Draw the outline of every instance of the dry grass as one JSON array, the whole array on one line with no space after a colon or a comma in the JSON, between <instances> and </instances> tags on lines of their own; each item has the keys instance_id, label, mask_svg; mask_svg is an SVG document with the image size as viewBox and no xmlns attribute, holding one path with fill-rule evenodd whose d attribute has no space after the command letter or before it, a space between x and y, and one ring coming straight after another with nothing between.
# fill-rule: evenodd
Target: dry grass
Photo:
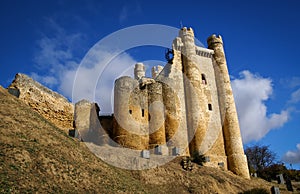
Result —
<instances>
[{"instance_id":1,"label":"dry grass","mask_svg":"<svg viewBox=\"0 0 300 194\"><path fill-rule=\"evenodd\" d=\"M279 186L275 183L269 183L260 179L246 180L235 175L229 172L222 171L212 168L195 166L194 170L190 172L182 170L179 164L180 160L179 158L161 167L153 169L141 171L131 171L119 169L111 166L103 162L89 151L85 144L69 137L61 130L57 128L51 123L39 115L18 99L7 93L6 90L0 87L0 193L42 193L46 192L51 193L237 193L256 188L264 188L269 189L272 185ZM285 193L285 188L281 186L281 193Z\"/></svg>"}]
</instances>

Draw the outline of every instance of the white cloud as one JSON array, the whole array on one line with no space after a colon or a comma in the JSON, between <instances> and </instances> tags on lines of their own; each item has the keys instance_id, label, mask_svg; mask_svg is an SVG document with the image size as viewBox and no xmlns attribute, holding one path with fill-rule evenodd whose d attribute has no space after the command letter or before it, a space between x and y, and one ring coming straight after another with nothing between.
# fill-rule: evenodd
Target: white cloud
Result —
<instances>
[{"instance_id":1,"label":"white cloud","mask_svg":"<svg viewBox=\"0 0 300 194\"><path fill-rule=\"evenodd\" d=\"M241 71L239 79L234 79L232 82L232 87L234 95L238 113L240 124L243 141L245 143L255 140L256 141L262 138L270 131L274 129L279 128L285 124L288 121L289 115L288 111L283 110L278 114L274 113L267 115L267 107L265 103L270 97L272 93L272 80L255 75L248 71Z\"/></svg>"},{"instance_id":2,"label":"white cloud","mask_svg":"<svg viewBox=\"0 0 300 194\"><path fill-rule=\"evenodd\" d=\"M84 61L90 61L90 64L81 64L81 66L76 69L70 70L65 70L65 76L61 78L61 84L59 88L67 97L71 98L74 103L82 99L85 99L96 102L100 105L101 113L112 113L113 110L111 105L113 96L113 87L115 79L121 76L127 75L132 77L133 71L127 71L134 66L136 62L129 54L123 53L115 57L114 58L115 53L111 53L101 50L95 50L92 58L89 57L84 59ZM112 57L114 60L109 61ZM74 79L76 74L76 80Z\"/></svg>"},{"instance_id":3,"label":"white cloud","mask_svg":"<svg viewBox=\"0 0 300 194\"><path fill-rule=\"evenodd\" d=\"M36 73L32 72L30 76L35 80L41 83L43 83L51 87L52 86L57 85L58 83L58 81L56 77L52 76L41 76Z\"/></svg>"},{"instance_id":4,"label":"white cloud","mask_svg":"<svg viewBox=\"0 0 300 194\"><path fill-rule=\"evenodd\" d=\"M280 82L281 84L290 88L294 88L300 86L300 77L290 77L292 78L280 79Z\"/></svg>"},{"instance_id":5,"label":"white cloud","mask_svg":"<svg viewBox=\"0 0 300 194\"><path fill-rule=\"evenodd\" d=\"M284 160L282 161L289 163L294 164L298 163L299 165L300 161L300 144L297 144L297 150L293 151L290 151L286 152L282 159Z\"/></svg>"},{"instance_id":6,"label":"white cloud","mask_svg":"<svg viewBox=\"0 0 300 194\"><path fill-rule=\"evenodd\" d=\"M291 94L291 100L290 98L289 103L298 103L300 100L300 89L299 89L295 91Z\"/></svg>"},{"instance_id":7,"label":"white cloud","mask_svg":"<svg viewBox=\"0 0 300 194\"><path fill-rule=\"evenodd\" d=\"M83 44L83 35L77 34L69 34L57 24L53 20L49 20L54 30L52 37L44 36L38 41L39 50L35 56L35 63L39 70L39 73L32 72L31 76L36 80L55 90L57 89L60 93L70 99L75 103L82 99L87 99L99 104L102 113L111 113L112 111L111 104L113 96L113 88L114 80L123 75L128 75L132 76L133 71L127 71L135 65L136 61L129 55L125 53L118 54L117 51L108 51L98 46L92 48L90 53L85 56L84 61L80 63L81 59L76 58L77 46Z\"/></svg>"}]
</instances>

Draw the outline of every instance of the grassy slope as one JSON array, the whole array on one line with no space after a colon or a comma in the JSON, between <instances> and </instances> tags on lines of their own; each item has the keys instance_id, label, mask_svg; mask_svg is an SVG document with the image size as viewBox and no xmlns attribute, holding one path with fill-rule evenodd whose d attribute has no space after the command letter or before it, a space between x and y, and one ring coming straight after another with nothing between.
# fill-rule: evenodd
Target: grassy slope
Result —
<instances>
[{"instance_id":1,"label":"grassy slope","mask_svg":"<svg viewBox=\"0 0 300 194\"><path fill-rule=\"evenodd\" d=\"M271 188L271 184L261 180L257 179L251 181L243 179L228 172L223 172L214 168L202 167L195 167L194 171L188 172L182 170L179 164L180 160L178 159L162 167L157 168L144 171L129 171L116 168L109 165L103 162L95 156L86 148L85 144L69 137L62 131L33 111L26 105L18 99L10 95L0 85L0 193L17 192L34 192L85 193L124 193L231 193L235 193L259 187Z\"/></svg>"}]
</instances>

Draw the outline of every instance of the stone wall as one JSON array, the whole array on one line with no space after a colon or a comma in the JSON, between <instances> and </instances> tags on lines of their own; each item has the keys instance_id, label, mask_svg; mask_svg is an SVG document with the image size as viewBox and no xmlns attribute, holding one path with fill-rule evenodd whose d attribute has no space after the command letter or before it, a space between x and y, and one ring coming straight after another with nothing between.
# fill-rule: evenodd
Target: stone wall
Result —
<instances>
[{"instance_id":1,"label":"stone wall","mask_svg":"<svg viewBox=\"0 0 300 194\"><path fill-rule=\"evenodd\" d=\"M27 104L34 110L58 127L62 129L66 132L73 127L73 122L74 106L66 98L35 81L31 78L24 74L17 73L13 81L8 88L8 91L22 100Z\"/></svg>"},{"instance_id":2,"label":"stone wall","mask_svg":"<svg viewBox=\"0 0 300 194\"><path fill-rule=\"evenodd\" d=\"M81 140L85 142L91 142L98 145L105 145L109 143L109 136L107 132L102 126L99 119L99 113L100 109L98 105L96 103L92 103L86 100L81 100L75 104L75 108L74 119L75 127L78 131L80 135Z\"/></svg>"}]
</instances>

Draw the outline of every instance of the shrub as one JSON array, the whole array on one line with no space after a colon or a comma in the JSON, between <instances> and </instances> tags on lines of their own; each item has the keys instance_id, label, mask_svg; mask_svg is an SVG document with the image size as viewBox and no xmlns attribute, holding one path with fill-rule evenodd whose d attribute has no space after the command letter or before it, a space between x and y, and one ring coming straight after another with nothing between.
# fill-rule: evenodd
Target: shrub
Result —
<instances>
[{"instance_id":1,"label":"shrub","mask_svg":"<svg viewBox=\"0 0 300 194\"><path fill-rule=\"evenodd\" d=\"M194 152L193 154L192 152L192 157L191 158L192 162L197 163L199 165L203 166L203 163L207 162L206 161L205 156L204 155L199 153L200 152Z\"/></svg>"}]
</instances>

